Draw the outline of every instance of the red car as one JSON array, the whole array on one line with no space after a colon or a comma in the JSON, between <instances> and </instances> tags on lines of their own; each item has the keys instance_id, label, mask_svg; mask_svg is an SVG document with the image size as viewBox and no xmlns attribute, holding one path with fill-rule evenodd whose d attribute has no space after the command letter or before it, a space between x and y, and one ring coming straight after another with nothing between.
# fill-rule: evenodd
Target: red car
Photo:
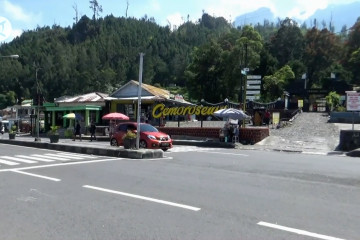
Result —
<instances>
[{"instance_id":1,"label":"red car","mask_svg":"<svg viewBox=\"0 0 360 240\"><path fill-rule=\"evenodd\" d=\"M168 134L159 131L150 124L142 123L140 125L140 137L139 148L148 148L155 149L159 148L165 151L172 148L172 140ZM127 132L127 130L136 131L137 129L137 122L126 122L118 124L115 128L114 134L110 138L110 144L113 146L118 146L123 145L123 137Z\"/></svg>"}]
</instances>

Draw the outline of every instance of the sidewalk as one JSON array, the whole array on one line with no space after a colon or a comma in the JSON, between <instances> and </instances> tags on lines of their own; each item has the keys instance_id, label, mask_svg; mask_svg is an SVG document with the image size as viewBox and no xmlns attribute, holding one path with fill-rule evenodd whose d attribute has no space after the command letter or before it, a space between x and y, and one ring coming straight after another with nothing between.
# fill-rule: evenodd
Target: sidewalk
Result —
<instances>
[{"instance_id":1,"label":"sidewalk","mask_svg":"<svg viewBox=\"0 0 360 240\"><path fill-rule=\"evenodd\" d=\"M81 153L98 155L129 158L139 159L150 158L162 158L164 152L160 149L125 149L121 146L119 147L111 146L108 137L97 137L98 141L90 141L90 136L82 136L82 142L77 138L75 142L71 139L60 138L58 143L50 143L50 138L40 136L40 141L36 142L34 137L27 135L17 135L15 140L9 140L8 134L6 133L0 136L0 143L16 145L49 149L63 151ZM235 144L216 141L205 141L201 139L197 140L179 139L173 139L173 145L181 145L205 147L222 148L235 148Z\"/></svg>"},{"instance_id":2,"label":"sidewalk","mask_svg":"<svg viewBox=\"0 0 360 240\"><path fill-rule=\"evenodd\" d=\"M220 142L215 139L206 140L201 138L195 139L173 138L173 145L181 145L205 147L220 148L235 148L241 150L265 150L302 153L328 155L336 154L340 155L345 153L341 151L337 151L340 137L340 130L347 130L352 129L352 124L328 123L328 118L326 114L322 113L301 113L290 125L279 129L270 128L270 136L259 142L253 145L246 145ZM64 151L119 157L138 158L152 158L163 157L163 151L158 149L156 150L147 149L133 150L128 150L121 147L116 147L110 146L108 137L99 136L97 141L89 142L90 136L84 136L82 141L77 140L73 141L70 139L60 139L58 143L50 143L49 138L45 137L41 137L41 142L34 142L35 137L27 136L16 136L16 140L8 140L8 134L0 135L0 143L14 144L26 146L45 148ZM360 149L356 149L350 152L346 152L346 155L360 157ZM360 124L354 124L354 130L360 130Z\"/></svg>"},{"instance_id":3,"label":"sidewalk","mask_svg":"<svg viewBox=\"0 0 360 240\"><path fill-rule=\"evenodd\" d=\"M72 139L60 139L58 143L50 143L49 138L45 137L40 137L40 141L35 141L35 138L30 136L16 136L15 140L9 140L8 134L4 133L0 138L0 143L39 148L42 148L69 152L90 154L106 156L126 158L140 159L151 158L163 158L163 151L159 149L141 149L137 150L129 149L125 149L122 147L118 147L110 146L110 143L107 141L94 141L90 142L85 136L80 142L80 140L72 141Z\"/></svg>"}]
</instances>

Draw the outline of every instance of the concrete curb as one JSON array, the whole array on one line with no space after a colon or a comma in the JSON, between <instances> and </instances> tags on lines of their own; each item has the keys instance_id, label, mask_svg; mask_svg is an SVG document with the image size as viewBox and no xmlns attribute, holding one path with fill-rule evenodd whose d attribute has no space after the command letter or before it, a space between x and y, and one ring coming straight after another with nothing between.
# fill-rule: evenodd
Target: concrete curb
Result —
<instances>
[{"instance_id":1,"label":"concrete curb","mask_svg":"<svg viewBox=\"0 0 360 240\"><path fill-rule=\"evenodd\" d=\"M80 146L69 145L56 143L36 142L25 141L17 140L12 140L0 139L0 143L20 146L24 146L38 148L42 148L46 149L62 151L75 153L90 154L104 156L116 157L123 158L140 159L159 158L163 158L163 151L160 149L141 149L137 150L131 149L109 149L99 148Z\"/></svg>"},{"instance_id":2,"label":"concrete curb","mask_svg":"<svg viewBox=\"0 0 360 240\"><path fill-rule=\"evenodd\" d=\"M222 148L235 148L236 144L235 143L225 142L207 141L189 140L174 140L173 138L173 145L177 145L196 146L203 147Z\"/></svg>"},{"instance_id":3,"label":"concrete curb","mask_svg":"<svg viewBox=\"0 0 360 240\"><path fill-rule=\"evenodd\" d=\"M355 157L360 157L360 148L358 148L356 149L346 153L346 156Z\"/></svg>"}]
</instances>

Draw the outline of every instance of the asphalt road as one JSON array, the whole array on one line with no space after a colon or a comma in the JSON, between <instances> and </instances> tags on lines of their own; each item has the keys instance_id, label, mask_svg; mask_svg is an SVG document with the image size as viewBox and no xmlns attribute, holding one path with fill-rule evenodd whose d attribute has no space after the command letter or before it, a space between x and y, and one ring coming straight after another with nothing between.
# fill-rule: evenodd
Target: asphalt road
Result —
<instances>
[{"instance_id":1,"label":"asphalt road","mask_svg":"<svg viewBox=\"0 0 360 240\"><path fill-rule=\"evenodd\" d=\"M85 159L39 163L25 163L5 168L0 164L0 240L24 239L176 239L277 239L355 239L359 239L360 200L360 163L357 159L340 156L327 156L261 151L244 151L224 149L208 149L192 147L177 147L165 153L166 159L136 160L98 157L91 159ZM39 149L25 149L13 146L0 144L0 156L31 155ZM44 155L52 151L43 151Z\"/></svg>"}]
</instances>

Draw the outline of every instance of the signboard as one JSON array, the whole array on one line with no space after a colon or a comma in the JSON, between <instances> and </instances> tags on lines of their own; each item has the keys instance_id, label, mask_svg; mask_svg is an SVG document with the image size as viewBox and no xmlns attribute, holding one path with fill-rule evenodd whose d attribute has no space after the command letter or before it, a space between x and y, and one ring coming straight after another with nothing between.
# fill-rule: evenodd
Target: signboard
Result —
<instances>
[{"instance_id":1,"label":"signboard","mask_svg":"<svg viewBox=\"0 0 360 240\"><path fill-rule=\"evenodd\" d=\"M261 75L248 75L247 78L249 80L254 80L261 79Z\"/></svg>"},{"instance_id":2,"label":"signboard","mask_svg":"<svg viewBox=\"0 0 360 240\"><path fill-rule=\"evenodd\" d=\"M257 85L261 85L261 80L247 80L247 84L249 84L252 85L250 84Z\"/></svg>"},{"instance_id":3,"label":"signboard","mask_svg":"<svg viewBox=\"0 0 360 240\"><path fill-rule=\"evenodd\" d=\"M347 107L347 111L360 111L360 93L354 92L347 92Z\"/></svg>"},{"instance_id":4,"label":"signboard","mask_svg":"<svg viewBox=\"0 0 360 240\"><path fill-rule=\"evenodd\" d=\"M303 100L298 100L298 108L302 108L303 106Z\"/></svg>"},{"instance_id":5,"label":"signboard","mask_svg":"<svg viewBox=\"0 0 360 240\"><path fill-rule=\"evenodd\" d=\"M280 120L280 113L278 112L273 112L272 115L272 121L273 125L275 125L279 124Z\"/></svg>"},{"instance_id":6,"label":"signboard","mask_svg":"<svg viewBox=\"0 0 360 240\"><path fill-rule=\"evenodd\" d=\"M154 106L152 113L153 118L159 118L169 116L177 116L184 115L182 116L191 115L212 115L215 111L226 108L226 106L188 106L172 107L168 107L161 103Z\"/></svg>"},{"instance_id":7,"label":"signboard","mask_svg":"<svg viewBox=\"0 0 360 240\"><path fill-rule=\"evenodd\" d=\"M248 75L247 78L247 84L246 99L249 100L256 100L260 98L261 82L261 75Z\"/></svg>"},{"instance_id":8,"label":"signboard","mask_svg":"<svg viewBox=\"0 0 360 240\"><path fill-rule=\"evenodd\" d=\"M259 85L251 85L246 87L248 88L246 89L251 89L260 90L261 88L261 86Z\"/></svg>"},{"instance_id":9,"label":"signboard","mask_svg":"<svg viewBox=\"0 0 360 240\"><path fill-rule=\"evenodd\" d=\"M249 95L253 95L260 94L260 90L254 90L252 91L246 91L246 94Z\"/></svg>"}]
</instances>

